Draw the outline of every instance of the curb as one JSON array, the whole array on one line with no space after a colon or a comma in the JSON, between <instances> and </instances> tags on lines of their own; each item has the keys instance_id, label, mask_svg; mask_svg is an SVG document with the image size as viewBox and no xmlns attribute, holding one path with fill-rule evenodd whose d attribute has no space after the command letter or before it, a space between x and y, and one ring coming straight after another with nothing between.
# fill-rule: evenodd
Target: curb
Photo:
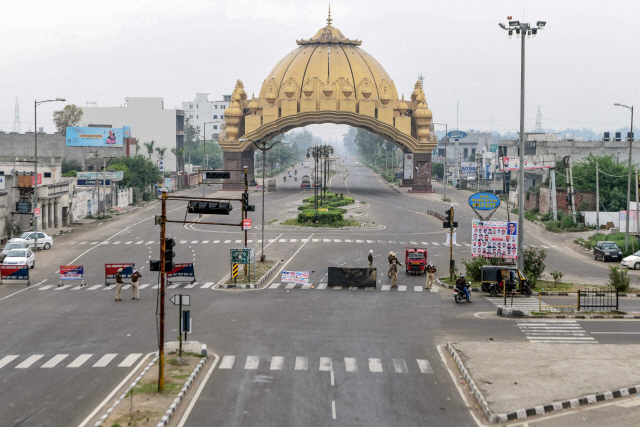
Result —
<instances>
[{"instance_id":1,"label":"curb","mask_svg":"<svg viewBox=\"0 0 640 427\"><path fill-rule=\"evenodd\" d=\"M220 285L219 289L257 289L268 277L272 275L275 270L279 265L281 261L279 259L265 274L254 283L250 284L239 284L241 285L233 284L226 284Z\"/></svg>"},{"instance_id":2,"label":"curb","mask_svg":"<svg viewBox=\"0 0 640 427\"><path fill-rule=\"evenodd\" d=\"M94 425L94 427L100 427L106 419L115 408L125 397L129 392L140 380L153 365L159 357L157 351L154 358L147 366L142 372L131 384L125 391L112 405L107 411Z\"/></svg>"},{"instance_id":3,"label":"curb","mask_svg":"<svg viewBox=\"0 0 640 427\"><path fill-rule=\"evenodd\" d=\"M582 405L586 405L631 395L640 392L640 385L619 389L615 391L607 391L602 393L589 395L544 405L540 405L533 408L525 409L520 409L503 414L494 414L490 409L482 394L471 377L456 351L449 342L446 347L466 380L472 392L482 409L488 421L493 424L501 423L519 419L525 419L530 416L539 415L546 415L547 412L559 411L570 408L575 408Z\"/></svg>"},{"instance_id":4,"label":"curb","mask_svg":"<svg viewBox=\"0 0 640 427\"><path fill-rule=\"evenodd\" d=\"M193 383L195 379L208 359L208 355L205 356L194 369L192 373L175 399L161 420L157 425L157 427L165 427L171 418L173 414L181 402L181 401L188 390ZM206 351L204 345L203 346L203 351Z\"/></svg>"}]
</instances>

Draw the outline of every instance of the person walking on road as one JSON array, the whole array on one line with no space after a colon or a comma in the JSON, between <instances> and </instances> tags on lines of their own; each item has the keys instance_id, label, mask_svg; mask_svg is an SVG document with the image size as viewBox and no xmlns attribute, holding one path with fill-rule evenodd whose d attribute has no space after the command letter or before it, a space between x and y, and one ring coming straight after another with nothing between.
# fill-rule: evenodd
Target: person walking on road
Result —
<instances>
[{"instance_id":1,"label":"person walking on road","mask_svg":"<svg viewBox=\"0 0 640 427\"><path fill-rule=\"evenodd\" d=\"M397 262L394 261L389 267L389 275L392 281L391 286L391 287L396 288L397 288L398 271L398 267L399 261Z\"/></svg>"},{"instance_id":2,"label":"person walking on road","mask_svg":"<svg viewBox=\"0 0 640 427\"><path fill-rule=\"evenodd\" d=\"M138 300L139 298L139 286L138 281L141 276L142 278L142 276L134 267L133 272L131 277L132 287L132 299L134 299Z\"/></svg>"},{"instance_id":3,"label":"person walking on road","mask_svg":"<svg viewBox=\"0 0 640 427\"><path fill-rule=\"evenodd\" d=\"M394 252L392 251L390 251L388 258L390 266L394 261L395 261L399 263L399 261L396 256Z\"/></svg>"},{"instance_id":4,"label":"person walking on road","mask_svg":"<svg viewBox=\"0 0 640 427\"><path fill-rule=\"evenodd\" d=\"M426 289L430 289L433 285L434 280L435 276L435 273L437 270L435 266L433 261L430 261L428 266L426 267L427 277L427 282L425 288Z\"/></svg>"},{"instance_id":5,"label":"person walking on road","mask_svg":"<svg viewBox=\"0 0 640 427\"><path fill-rule=\"evenodd\" d=\"M369 269L373 267L373 252L374 251L370 250L368 256Z\"/></svg>"},{"instance_id":6,"label":"person walking on road","mask_svg":"<svg viewBox=\"0 0 640 427\"><path fill-rule=\"evenodd\" d=\"M115 279L116 279L116 294L115 301L121 301L121 294L123 285L122 272L122 268L121 268L117 270L117 271Z\"/></svg>"}]
</instances>

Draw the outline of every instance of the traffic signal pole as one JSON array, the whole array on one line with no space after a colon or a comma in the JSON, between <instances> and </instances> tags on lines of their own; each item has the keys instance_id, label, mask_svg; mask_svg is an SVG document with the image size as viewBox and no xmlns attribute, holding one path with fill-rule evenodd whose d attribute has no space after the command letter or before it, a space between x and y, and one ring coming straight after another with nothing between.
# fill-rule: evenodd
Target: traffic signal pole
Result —
<instances>
[{"instance_id":1,"label":"traffic signal pole","mask_svg":"<svg viewBox=\"0 0 640 427\"><path fill-rule=\"evenodd\" d=\"M452 250L453 252L453 229L454 213L453 206L451 206L450 237L450 281L452 281L453 277L454 268L453 263Z\"/></svg>"},{"instance_id":2,"label":"traffic signal pole","mask_svg":"<svg viewBox=\"0 0 640 427\"><path fill-rule=\"evenodd\" d=\"M165 363L164 350L164 335L165 299L165 271L166 266L165 262L166 228L166 207L167 193L166 189L163 189L162 194L161 222L160 239L160 296L159 347L159 367L158 390L161 393L164 389L164 367Z\"/></svg>"},{"instance_id":3,"label":"traffic signal pole","mask_svg":"<svg viewBox=\"0 0 640 427\"><path fill-rule=\"evenodd\" d=\"M248 193L248 183L247 170L248 172L247 166L244 166L244 191L247 195ZM243 220L247 218L248 215L244 200L243 200L242 206L243 216ZM244 246L247 247L248 242L247 237L248 239L248 232L245 228L244 233ZM247 275L247 264L244 264L244 273L246 277Z\"/></svg>"}]
</instances>

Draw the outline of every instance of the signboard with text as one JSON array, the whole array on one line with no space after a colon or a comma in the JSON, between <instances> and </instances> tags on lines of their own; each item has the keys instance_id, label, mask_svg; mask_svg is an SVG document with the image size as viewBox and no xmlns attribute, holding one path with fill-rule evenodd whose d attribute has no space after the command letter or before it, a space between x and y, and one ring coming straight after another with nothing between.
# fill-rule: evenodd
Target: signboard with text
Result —
<instances>
[{"instance_id":1,"label":"signboard with text","mask_svg":"<svg viewBox=\"0 0 640 427\"><path fill-rule=\"evenodd\" d=\"M470 206L474 209L479 210L492 210L498 208L500 204L500 200L495 194L489 193L476 193L469 197L468 202Z\"/></svg>"},{"instance_id":2,"label":"signboard with text","mask_svg":"<svg viewBox=\"0 0 640 427\"><path fill-rule=\"evenodd\" d=\"M29 269L27 265L0 265L0 282L5 279L10 280L29 280Z\"/></svg>"},{"instance_id":3,"label":"signboard with text","mask_svg":"<svg viewBox=\"0 0 640 427\"><path fill-rule=\"evenodd\" d=\"M518 224L516 222L496 221L482 221L479 219L473 219L472 224L472 234L471 253L472 257L498 258L511 259L517 259L517 228Z\"/></svg>"},{"instance_id":4,"label":"signboard with text","mask_svg":"<svg viewBox=\"0 0 640 427\"><path fill-rule=\"evenodd\" d=\"M460 165L460 171L461 175L466 176L476 176L477 174L477 163L475 162L461 162Z\"/></svg>"},{"instance_id":5,"label":"signboard with text","mask_svg":"<svg viewBox=\"0 0 640 427\"><path fill-rule=\"evenodd\" d=\"M167 278L182 277L188 277L192 278L195 277L194 270L194 263L177 263L171 271L167 273Z\"/></svg>"},{"instance_id":6,"label":"signboard with text","mask_svg":"<svg viewBox=\"0 0 640 427\"><path fill-rule=\"evenodd\" d=\"M122 128L110 128L88 127L66 127L66 146L79 147L123 147L123 136L124 132Z\"/></svg>"},{"instance_id":7,"label":"signboard with text","mask_svg":"<svg viewBox=\"0 0 640 427\"><path fill-rule=\"evenodd\" d=\"M247 218L243 219L243 230L251 230L251 219Z\"/></svg>"},{"instance_id":8,"label":"signboard with text","mask_svg":"<svg viewBox=\"0 0 640 427\"><path fill-rule=\"evenodd\" d=\"M105 264L105 284L108 279L115 279L117 273L119 269L123 269L121 273L123 279L126 278L131 278L133 271L134 263L123 263L119 264Z\"/></svg>"},{"instance_id":9,"label":"signboard with text","mask_svg":"<svg viewBox=\"0 0 640 427\"><path fill-rule=\"evenodd\" d=\"M295 283L304 284L309 282L309 271L298 271L300 272L292 271L282 271L281 282Z\"/></svg>"},{"instance_id":10,"label":"signboard with text","mask_svg":"<svg viewBox=\"0 0 640 427\"><path fill-rule=\"evenodd\" d=\"M547 169L554 168L556 160L554 155L538 155L536 156L525 156L524 165L525 170L534 169ZM516 171L520 169L520 161L519 157L511 157L505 156L499 158L500 164L500 171Z\"/></svg>"},{"instance_id":11,"label":"signboard with text","mask_svg":"<svg viewBox=\"0 0 640 427\"><path fill-rule=\"evenodd\" d=\"M244 264L249 264L251 261L251 252L250 248L235 248L231 250L231 263Z\"/></svg>"},{"instance_id":12,"label":"signboard with text","mask_svg":"<svg viewBox=\"0 0 640 427\"><path fill-rule=\"evenodd\" d=\"M124 177L124 171L105 171L103 172L77 172L77 178L80 179L94 180L99 179L116 180L122 180Z\"/></svg>"},{"instance_id":13,"label":"signboard with text","mask_svg":"<svg viewBox=\"0 0 640 427\"><path fill-rule=\"evenodd\" d=\"M83 279L83 265L65 265L60 267L60 280L79 280Z\"/></svg>"},{"instance_id":14,"label":"signboard with text","mask_svg":"<svg viewBox=\"0 0 640 427\"><path fill-rule=\"evenodd\" d=\"M42 185L42 175L40 172L37 176L37 185ZM35 185L35 178L32 174L31 178L32 186Z\"/></svg>"}]
</instances>

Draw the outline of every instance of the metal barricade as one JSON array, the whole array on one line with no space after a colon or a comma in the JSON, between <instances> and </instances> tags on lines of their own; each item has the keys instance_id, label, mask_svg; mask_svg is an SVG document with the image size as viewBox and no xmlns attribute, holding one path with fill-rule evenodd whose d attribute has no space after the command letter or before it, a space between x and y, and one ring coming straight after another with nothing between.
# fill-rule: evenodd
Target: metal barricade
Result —
<instances>
[{"instance_id":1,"label":"metal barricade","mask_svg":"<svg viewBox=\"0 0 640 427\"><path fill-rule=\"evenodd\" d=\"M591 288L593 289L581 290L578 291L578 311L582 310L591 311L607 311L618 310L618 291L613 288L608 288L604 289L600 288Z\"/></svg>"}]
</instances>

